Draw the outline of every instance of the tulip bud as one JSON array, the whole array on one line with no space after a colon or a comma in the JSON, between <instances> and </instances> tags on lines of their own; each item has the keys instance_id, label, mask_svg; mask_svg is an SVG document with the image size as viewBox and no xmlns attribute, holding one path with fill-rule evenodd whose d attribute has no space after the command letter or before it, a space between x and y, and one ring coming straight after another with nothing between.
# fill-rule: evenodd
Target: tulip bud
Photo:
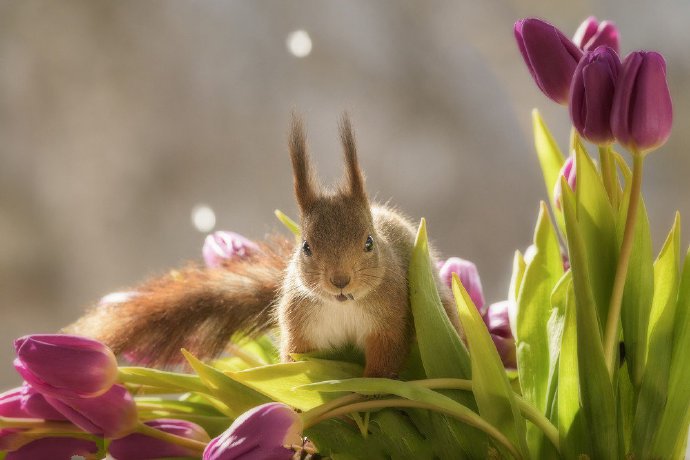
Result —
<instances>
[{"instance_id":1,"label":"tulip bud","mask_svg":"<svg viewBox=\"0 0 690 460\"><path fill-rule=\"evenodd\" d=\"M546 96L560 104L567 104L569 91L574 70L582 56L582 51L554 26L541 20L533 18L526 18L515 23L514 31L519 49L528 68L537 85Z\"/></svg>"},{"instance_id":2,"label":"tulip bud","mask_svg":"<svg viewBox=\"0 0 690 460\"><path fill-rule=\"evenodd\" d=\"M174 457L197 457L198 453L187 448L138 433L134 433L122 438L112 441L109 447L109 454L116 460L149 460ZM205 430L192 422L170 419L157 419L144 422L149 426L168 433L206 443L211 440Z\"/></svg>"},{"instance_id":3,"label":"tulip bud","mask_svg":"<svg viewBox=\"0 0 690 460\"><path fill-rule=\"evenodd\" d=\"M116 439L130 434L135 428L138 422L138 418L135 403L132 397L124 386L118 384L112 386L110 390L101 396L90 398L55 398L51 396L46 396L46 400L72 423L89 433L112 439Z\"/></svg>"},{"instance_id":4,"label":"tulip bud","mask_svg":"<svg viewBox=\"0 0 690 460\"><path fill-rule=\"evenodd\" d=\"M599 23L594 16L589 16L579 27L573 37L574 44L584 51L591 51L600 46L607 46L611 48L617 53L619 52L619 33L617 28L613 22L605 20Z\"/></svg>"},{"instance_id":5,"label":"tulip bud","mask_svg":"<svg viewBox=\"0 0 690 460\"><path fill-rule=\"evenodd\" d=\"M234 258L245 258L249 257L258 250L258 245L245 237L234 232L216 231L206 237L202 251L204 260L207 266L212 268L216 268L222 265L224 260Z\"/></svg>"},{"instance_id":6,"label":"tulip bud","mask_svg":"<svg viewBox=\"0 0 690 460\"><path fill-rule=\"evenodd\" d=\"M470 261L455 257L451 257L442 264L439 270L439 275L442 281L448 286L452 288L452 273L456 273L465 289L474 303L477 309L481 309L484 305L485 301L480 278L476 265Z\"/></svg>"},{"instance_id":7,"label":"tulip bud","mask_svg":"<svg viewBox=\"0 0 690 460\"><path fill-rule=\"evenodd\" d=\"M1 394L0 395L0 416L11 418L32 418L23 408L21 403L23 387L19 387L7 391Z\"/></svg>"},{"instance_id":8,"label":"tulip bud","mask_svg":"<svg viewBox=\"0 0 690 460\"><path fill-rule=\"evenodd\" d=\"M553 195L554 203L557 209L561 209L561 199L562 195L561 182L560 178L564 177L572 190L575 190L577 180L576 175L575 156L569 156L567 160L564 162L555 185ZM528 253L526 250L525 255L525 260L527 263ZM530 246L528 250L534 246ZM534 247L535 251L536 247ZM532 253L531 257L533 257Z\"/></svg>"},{"instance_id":9,"label":"tulip bud","mask_svg":"<svg viewBox=\"0 0 690 460\"><path fill-rule=\"evenodd\" d=\"M82 336L57 335L29 335L17 339L14 344L17 355L14 365L19 374L34 388L45 395L72 397L93 397L103 394L115 383L118 371L116 359L112 351L100 342Z\"/></svg>"},{"instance_id":10,"label":"tulip bud","mask_svg":"<svg viewBox=\"0 0 690 460\"><path fill-rule=\"evenodd\" d=\"M46 437L31 442L24 445L18 449L7 454L4 460L67 460L76 456L80 456L86 459L96 459L95 455L99 449L95 442L89 440L64 437Z\"/></svg>"},{"instance_id":11,"label":"tulip bud","mask_svg":"<svg viewBox=\"0 0 690 460\"><path fill-rule=\"evenodd\" d=\"M600 46L593 51L585 53L575 70L571 88L569 110L573 125L584 138L596 144L606 144L612 142L614 138L611 129L611 110L616 84L621 68L621 64L617 54L612 48L605 46Z\"/></svg>"},{"instance_id":12,"label":"tulip bud","mask_svg":"<svg viewBox=\"0 0 690 460\"><path fill-rule=\"evenodd\" d=\"M515 340L512 333L510 324L511 310L515 310L515 305L508 300L491 304L483 314L483 318L492 338L503 363L506 368L517 368L516 355Z\"/></svg>"},{"instance_id":13,"label":"tulip bud","mask_svg":"<svg viewBox=\"0 0 690 460\"><path fill-rule=\"evenodd\" d=\"M627 56L623 63L622 69L616 87L611 115L611 127L614 135L620 144L633 151L645 152L659 147L665 143L670 134L673 116L672 109L672 103L666 78L666 64L662 55L655 52L636 51Z\"/></svg>"},{"instance_id":14,"label":"tulip bud","mask_svg":"<svg viewBox=\"0 0 690 460\"><path fill-rule=\"evenodd\" d=\"M30 418L39 418L52 421L63 421L68 420L46 401L45 397L28 384L24 383L21 393L21 405L23 410L27 413Z\"/></svg>"},{"instance_id":15,"label":"tulip bud","mask_svg":"<svg viewBox=\"0 0 690 460\"><path fill-rule=\"evenodd\" d=\"M289 407L280 403L273 402L258 406L246 412L236 419L228 430L210 442L203 454L203 460L290 460L296 452L285 446L302 445L302 435L303 425L301 417Z\"/></svg>"}]
</instances>

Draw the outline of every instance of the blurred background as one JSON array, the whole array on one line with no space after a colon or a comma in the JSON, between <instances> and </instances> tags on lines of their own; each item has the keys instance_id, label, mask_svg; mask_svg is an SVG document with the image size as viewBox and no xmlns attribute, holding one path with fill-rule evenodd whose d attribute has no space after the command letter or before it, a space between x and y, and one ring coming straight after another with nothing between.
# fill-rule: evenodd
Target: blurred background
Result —
<instances>
[{"instance_id":1,"label":"blurred background","mask_svg":"<svg viewBox=\"0 0 690 460\"><path fill-rule=\"evenodd\" d=\"M529 246L540 200L546 196L531 138L530 109L538 106L563 147L568 142L568 113L541 94L532 81L513 42L513 21L526 16L545 17L570 36L589 14L615 21L620 28L623 54L638 48L659 50L666 56L675 111L675 129L670 141L647 161L644 185L656 248L660 247L677 208L690 217L690 129L690 3L685 0L573 2L529 1L265 1L261 2L195 1L0 1L0 389L19 382L11 366L13 339L29 332L52 332L76 319L84 308L109 292L122 289L191 259L198 259L205 233L212 229L233 230L254 239L280 227L272 214L276 207L296 217L285 138L290 110L303 112L317 169L324 181L337 181L342 169L336 122L343 109L351 112L359 143L360 160L367 174L369 193L381 201L390 200L416 220L425 215L431 235L444 256L457 255L477 263L489 302L505 299L514 251Z\"/></svg>"}]
</instances>

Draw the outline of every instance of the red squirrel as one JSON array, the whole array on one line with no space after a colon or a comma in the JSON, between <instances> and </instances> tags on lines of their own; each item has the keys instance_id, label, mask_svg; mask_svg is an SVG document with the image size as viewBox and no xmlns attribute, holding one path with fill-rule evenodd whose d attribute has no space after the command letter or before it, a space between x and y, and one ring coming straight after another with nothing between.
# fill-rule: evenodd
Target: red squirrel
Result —
<instances>
[{"instance_id":1,"label":"red squirrel","mask_svg":"<svg viewBox=\"0 0 690 460\"><path fill-rule=\"evenodd\" d=\"M396 377L407 355L413 332L407 277L415 235L415 225L395 208L370 202L365 191L364 176L358 164L355 140L347 114L339 123L346 170L345 177L335 189L327 190L320 185L312 167L301 120L293 115L289 137L289 149L293 170L295 195L299 206L302 241L298 243L278 235L268 237L250 257L228 259L219 268L205 268L193 265L152 280L134 289L138 294L121 303L97 306L64 331L98 338L119 354L126 354L142 364L165 366L179 363L182 346L202 359L219 355L233 334L255 335L279 327L281 361L289 362L293 353L304 353L351 345L363 350L365 358L364 375L368 377ZM436 277L436 285L451 324L460 332L458 316L449 289ZM436 266L436 258L432 251L432 266Z\"/></svg>"}]
</instances>

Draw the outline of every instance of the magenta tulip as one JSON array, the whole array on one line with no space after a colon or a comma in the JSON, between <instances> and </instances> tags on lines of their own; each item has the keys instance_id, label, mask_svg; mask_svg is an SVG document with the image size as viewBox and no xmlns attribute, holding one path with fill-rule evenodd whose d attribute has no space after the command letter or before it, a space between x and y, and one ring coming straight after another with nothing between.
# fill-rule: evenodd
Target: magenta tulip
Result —
<instances>
[{"instance_id":1,"label":"magenta tulip","mask_svg":"<svg viewBox=\"0 0 690 460\"><path fill-rule=\"evenodd\" d=\"M560 31L552 25L544 21L533 18L526 18L515 23L514 31L519 49L528 68L537 85L546 96L560 104L567 104L570 87L573 73L582 55L582 51Z\"/></svg>"},{"instance_id":2,"label":"magenta tulip","mask_svg":"<svg viewBox=\"0 0 690 460\"><path fill-rule=\"evenodd\" d=\"M672 104L666 77L666 64L662 55L655 52L636 51L626 57L616 87L611 115L611 125L612 131L619 143L632 151L644 152L655 149L664 144L670 135L673 115Z\"/></svg>"},{"instance_id":3,"label":"magenta tulip","mask_svg":"<svg viewBox=\"0 0 690 460\"><path fill-rule=\"evenodd\" d=\"M592 51L601 46L607 46L611 48L617 53L619 52L619 31L613 22L605 20L600 23L594 16L589 16L579 27L573 37L574 44L584 51Z\"/></svg>"},{"instance_id":4,"label":"magenta tulip","mask_svg":"<svg viewBox=\"0 0 690 460\"><path fill-rule=\"evenodd\" d=\"M100 342L83 337L57 334L53 335L31 335L18 338L14 343L17 357L14 361L15 368L26 381L40 393L57 397L93 397L105 393L115 383L118 371L116 359L112 351Z\"/></svg>"},{"instance_id":5,"label":"magenta tulip","mask_svg":"<svg viewBox=\"0 0 690 460\"><path fill-rule=\"evenodd\" d=\"M576 174L575 156L569 156L561 168L560 173L554 187L553 197L556 208L561 210L561 199L562 195L561 182L560 178L564 177L572 190L575 190L577 181ZM531 245L525 253L525 259L527 262L528 253L529 249L534 247ZM536 250L536 247L533 248Z\"/></svg>"},{"instance_id":6,"label":"magenta tulip","mask_svg":"<svg viewBox=\"0 0 690 460\"><path fill-rule=\"evenodd\" d=\"M192 457L199 456L197 452L184 447L157 439L138 433L134 433L111 442L109 449L110 455L116 460L149 460L174 457ZM144 422L149 426L168 433L206 443L211 440L203 428L191 422L172 419L157 419Z\"/></svg>"},{"instance_id":7,"label":"magenta tulip","mask_svg":"<svg viewBox=\"0 0 690 460\"><path fill-rule=\"evenodd\" d=\"M236 419L228 430L210 442L203 454L203 460L290 460L296 452L285 446L302 445L302 435L303 425L301 417L293 410L284 404L274 402L258 406L246 412Z\"/></svg>"},{"instance_id":8,"label":"magenta tulip","mask_svg":"<svg viewBox=\"0 0 690 460\"><path fill-rule=\"evenodd\" d=\"M477 309L481 309L484 305L485 301L481 281L476 265L470 261L456 257L451 257L441 264L439 271L439 275L441 279L447 286L452 287L452 273L456 273L460 279L463 286L469 294Z\"/></svg>"},{"instance_id":9,"label":"magenta tulip","mask_svg":"<svg viewBox=\"0 0 690 460\"><path fill-rule=\"evenodd\" d=\"M28 443L16 450L8 453L4 460L68 460L75 456L81 456L88 460L95 459L95 455L98 451L98 447L95 442L89 440L64 437L46 437Z\"/></svg>"},{"instance_id":10,"label":"magenta tulip","mask_svg":"<svg viewBox=\"0 0 690 460\"><path fill-rule=\"evenodd\" d=\"M217 231L206 236L202 251L204 260L207 266L212 268L216 268L221 266L225 260L236 258L248 258L258 250L258 245L245 237L237 233L224 231Z\"/></svg>"},{"instance_id":11,"label":"magenta tulip","mask_svg":"<svg viewBox=\"0 0 690 460\"><path fill-rule=\"evenodd\" d=\"M485 323L490 333L498 352L505 367L513 369L517 368L515 341L511 328L510 317L515 307L513 303L508 300L491 304L482 315Z\"/></svg>"},{"instance_id":12,"label":"magenta tulip","mask_svg":"<svg viewBox=\"0 0 690 460\"><path fill-rule=\"evenodd\" d=\"M605 46L600 46L593 51L585 53L575 70L571 88L569 110L573 125L584 138L599 145L611 143L614 138L611 129L611 111L615 89L621 66L618 56L612 48Z\"/></svg>"},{"instance_id":13,"label":"magenta tulip","mask_svg":"<svg viewBox=\"0 0 690 460\"><path fill-rule=\"evenodd\" d=\"M23 387L17 387L0 394L0 416L11 418L31 418L31 416L26 412L22 406L22 395Z\"/></svg>"},{"instance_id":14,"label":"magenta tulip","mask_svg":"<svg viewBox=\"0 0 690 460\"><path fill-rule=\"evenodd\" d=\"M89 433L112 439L116 439L130 434L135 428L138 422L138 417L135 403L132 397L125 387L119 384L113 386L103 395L92 398L54 398L46 395L47 402L56 409L70 421L85 431Z\"/></svg>"},{"instance_id":15,"label":"magenta tulip","mask_svg":"<svg viewBox=\"0 0 690 460\"><path fill-rule=\"evenodd\" d=\"M22 387L21 396L21 405L23 410L27 413L29 417L35 418L39 418L52 421L63 421L67 420L64 416L46 401L45 397L29 385L25 383Z\"/></svg>"}]
</instances>

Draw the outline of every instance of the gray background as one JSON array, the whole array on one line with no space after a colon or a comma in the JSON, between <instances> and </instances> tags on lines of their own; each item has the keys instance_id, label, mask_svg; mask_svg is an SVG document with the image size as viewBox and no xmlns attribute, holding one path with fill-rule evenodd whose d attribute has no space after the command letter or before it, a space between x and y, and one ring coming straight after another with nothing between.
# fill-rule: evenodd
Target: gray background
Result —
<instances>
[{"instance_id":1,"label":"gray background","mask_svg":"<svg viewBox=\"0 0 690 460\"><path fill-rule=\"evenodd\" d=\"M27 333L53 331L77 318L83 308L103 295L199 256L204 236L190 224L190 211L197 203L207 203L217 211L219 229L232 229L255 239L278 227L272 213L276 207L296 216L285 140L289 113L293 107L305 114L313 153L323 178L337 180L342 169L335 121L343 108L351 111L371 194L392 201L416 219L426 216L432 236L444 255L458 255L477 262L489 301L505 298L513 251L529 245L540 199L546 196L531 140L530 109L538 105L563 146L567 140L569 121L565 109L550 102L536 89L517 51L512 34L513 21L532 14L547 18L569 35L589 13L614 20L621 29L623 53L642 47L662 51L669 61L669 78L675 105L675 131L668 144L648 159L644 185L658 250L676 209L690 216L688 129L690 110L690 2L682 1L551 2L547 1L243 1L20 1L0 1L0 389L20 381L11 368L12 339ZM286 51L285 37L295 29L307 29L313 40L312 55L299 60Z\"/></svg>"}]
</instances>

